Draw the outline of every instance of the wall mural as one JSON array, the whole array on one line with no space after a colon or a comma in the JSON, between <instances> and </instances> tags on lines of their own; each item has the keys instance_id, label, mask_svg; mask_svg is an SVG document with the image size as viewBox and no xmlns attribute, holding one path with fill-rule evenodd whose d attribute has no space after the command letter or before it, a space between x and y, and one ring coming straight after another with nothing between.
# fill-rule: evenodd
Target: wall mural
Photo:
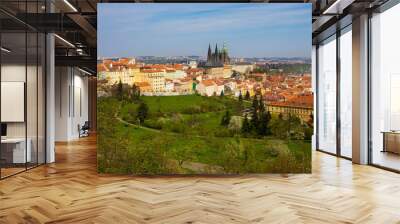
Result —
<instances>
[{"instance_id":1,"label":"wall mural","mask_svg":"<svg viewBox=\"0 0 400 224\"><path fill-rule=\"evenodd\" d=\"M313 131L313 96L311 85L311 4L111 4L103 3L98 5L98 169L100 173L137 174L231 174L260 173L311 173L311 139Z\"/></svg>"}]
</instances>

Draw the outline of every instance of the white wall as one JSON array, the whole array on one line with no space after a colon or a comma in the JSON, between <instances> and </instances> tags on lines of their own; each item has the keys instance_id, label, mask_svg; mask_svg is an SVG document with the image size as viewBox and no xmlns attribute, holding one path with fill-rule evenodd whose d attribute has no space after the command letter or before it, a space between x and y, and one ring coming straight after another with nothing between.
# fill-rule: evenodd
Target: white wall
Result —
<instances>
[{"instance_id":1,"label":"white wall","mask_svg":"<svg viewBox=\"0 0 400 224\"><path fill-rule=\"evenodd\" d=\"M26 72L25 70L26 68L24 63L24 65L12 64L6 64L1 66L1 80L4 81L16 81L25 82L25 76ZM10 122L12 123L7 123L7 137L25 137L25 122ZM8 108L1 108L2 110L6 110Z\"/></svg>"},{"instance_id":2,"label":"white wall","mask_svg":"<svg viewBox=\"0 0 400 224\"><path fill-rule=\"evenodd\" d=\"M55 114L54 112L55 118L55 141L68 141L69 126L68 122L70 114L69 109L69 99L70 101L69 92L69 87L71 82L70 79L69 68L65 67L56 67L55 72Z\"/></svg>"},{"instance_id":3,"label":"white wall","mask_svg":"<svg viewBox=\"0 0 400 224\"><path fill-rule=\"evenodd\" d=\"M88 121L88 78L81 72L75 68L67 67L56 67L56 80L55 87L56 85L55 98L55 141L70 141L79 138L78 125L83 125L85 121Z\"/></svg>"},{"instance_id":4,"label":"white wall","mask_svg":"<svg viewBox=\"0 0 400 224\"><path fill-rule=\"evenodd\" d=\"M50 163L55 162L55 143L54 145L55 139L55 39L54 34L50 33L46 35L46 75L45 79L46 85L46 130L46 163ZM47 7L50 12L54 10L53 4L50 4L50 1L46 1Z\"/></svg>"},{"instance_id":5,"label":"white wall","mask_svg":"<svg viewBox=\"0 0 400 224\"><path fill-rule=\"evenodd\" d=\"M26 68L25 64L21 65L15 64L5 64L1 66L1 81L8 82L12 81L25 82ZM25 122L7 122L7 136L10 137L25 137ZM31 96L36 96L36 93L34 94L27 93L28 97ZM2 108L2 110L7 110L7 108ZM29 70L33 68L28 67L28 71ZM29 116L27 120L31 120Z\"/></svg>"},{"instance_id":6,"label":"white wall","mask_svg":"<svg viewBox=\"0 0 400 224\"><path fill-rule=\"evenodd\" d=\"M11 63L9 64L5 63L1 65L2 82L22 82L26 84L26 108L24 99L23 106L18 109L19 113L26 114L27 117L20 122L5 122L7 125L7 137L12 138L24 138L25 134L29 140L30 146L32 153L32 161L35 162L38 157L40 163L44 163L44 152L45 148L44 135L45 133L44 128L45 124L44 115L44 89L43 74L40 65L38 68L36 65L32 66L31 65L25 66L25 64ZM15 108L7 107L2 107L1 110L8 113L15 113L18 111L6 111L9 110L17 110ZM20 93L20 94L24 95L24 89L22 89ZM2 95L2 98L7 98L7 95Z\"/></svg>"}]
</instances>

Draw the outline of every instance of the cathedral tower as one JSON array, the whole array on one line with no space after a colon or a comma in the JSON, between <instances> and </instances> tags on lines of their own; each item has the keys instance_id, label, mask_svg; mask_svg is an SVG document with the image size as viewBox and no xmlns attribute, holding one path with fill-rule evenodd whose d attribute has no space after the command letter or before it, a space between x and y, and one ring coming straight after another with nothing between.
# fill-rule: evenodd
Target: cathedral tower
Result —
<instances>
[{"instance_id":1,"label":"cathedral tower","mask_svg":"<svg viewBox=\"0 0 400 224\"><path fill-rule=\"evenodd\" d=\"M207 61L205 65L209 67L221 67L225 65L223 64L228 64L230 61L228 54L228 50L225 44L224 42L223 47L220 51L218 48L218 46L216 43L214 52L212 52L211 48L211 44L209 44L207 56Z\"/></svg>"},{"instance_id":2,"label":"cathedral tower","mask_svg":"<svg viewBox=\"0 0 400 224\"><path fill-rule=\"evenodd\" d=\"M208 52L207 59L207 63L211 63L212 61L212 56L211 45L209 44Z\"/></svg>"},{"instance_id":3,"label":"cathedral tower","mask_svg":"<svg viewBox=\"0 0 400 224\"><path fill-rule=\"evenodd\" d=\"M218 58L219 53L218 48L216 43L214 55L214 61L215 65L219 64L219 56Z\"/></svg>"}]
</instances>

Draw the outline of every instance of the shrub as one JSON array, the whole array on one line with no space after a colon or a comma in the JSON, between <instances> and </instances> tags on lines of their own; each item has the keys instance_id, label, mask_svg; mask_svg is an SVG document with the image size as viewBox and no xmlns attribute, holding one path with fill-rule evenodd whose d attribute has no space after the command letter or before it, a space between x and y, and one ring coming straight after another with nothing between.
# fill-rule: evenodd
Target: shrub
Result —
<instances>
[{"instance_id":1,"label":"shrub","mask_svg":"<svg viewBox=\"0 0 400 224\"><path fill-rule=\"evenodd\" d=\"M185 125L177 123L172 123L170 126L170 130L173 132L178 133L185 133Z\"/></svg>"},{"instance_id":2,"label":"shrub","mask_svg":"<svg viewBox=\"0 0 400 224\"><path fill-rule=\"evenodd\" d=\"M240 116L232 116L230 120L230 122L228 126L229 129L237 133L239 133L241 129L243 120L244 119Z\"/></svg>"},{"instance_id":3,"label":"shrub","mask_svg":"<svg viewBox=\"0 0 400 224\"><path fill-rule=\"evenodd\" d=\"M186 108L182 110L182 114L194 114L201 113L201 107L199 106L193 106Z\"/></svg>"},{"instance_id":4,"label":"shrub","mask_svg":"<svg viewBox=\"0 0 400 224\"><path fill-rule=\"evenodd\" d=\"M226 128L221 128L217 130L216 130L214 134L216 138L217 137L232 137L234 136L234 132Z\"/></svg>"},{"instance_id":5,"label":"shrub","mask_svg":"<svg viewBox=\"0 0 400 224\"><path fill-rule=\"evenodd\" d=\"M144 126L150 128L159 130L162 129L162 123L158 121L150 120L148 120L144 122Z\"/></svg>"},{"instance_id":6,"label":"shrub","mask_svg":"<svg viewBox=\"0 0 400 224\"><path fill-rule=\"evenodd\" d=\"M265 154L269 157L277 157L279 155L279 151L273 147L270 147L265 149Z\"/></svg>"}]
</instances>

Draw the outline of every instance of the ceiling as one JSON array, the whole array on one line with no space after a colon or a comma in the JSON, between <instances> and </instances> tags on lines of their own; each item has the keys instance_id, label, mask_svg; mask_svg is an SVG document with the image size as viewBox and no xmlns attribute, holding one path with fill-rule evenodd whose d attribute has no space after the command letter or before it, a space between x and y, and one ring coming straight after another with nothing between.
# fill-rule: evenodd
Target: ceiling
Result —
<instances>
[{"instance_id":1,"label":"ceiling","mask_svg":"<svg viewBox=\"0 0 400 224\"><path fill-rule=\"evenodd\" d=\"M25 1L27 0L1 0L0 5L0 15L1 27L3 32L17 32L27 28L42 32L53 32L57 34L56 43L56 65L73 65L81 67L95 74L96 69L97 35L97 12L96 7L97 3L136 2L188 2L188 0L90 0L47 0L47 5L45 0ZM339 20L347 16L353 16L360 12L379 6L387 0L249 0L218 0L217 2L257 2L280 3L311 3L313 12L312 22L313 40L325 32ZM193 2L216 2L215 0L190 0Z\"/></svg>"}]
</instances>

